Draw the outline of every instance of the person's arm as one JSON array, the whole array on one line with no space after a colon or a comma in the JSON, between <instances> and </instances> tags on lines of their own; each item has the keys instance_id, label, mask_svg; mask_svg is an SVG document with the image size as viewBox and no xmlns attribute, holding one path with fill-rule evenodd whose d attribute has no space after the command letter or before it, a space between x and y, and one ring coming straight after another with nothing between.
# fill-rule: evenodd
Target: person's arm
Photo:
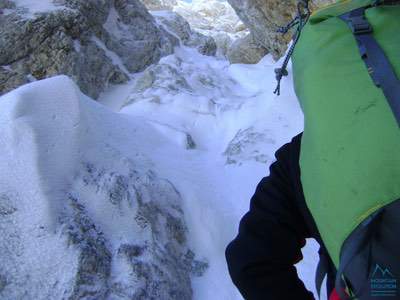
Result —
<instances>
[{"instance_id":1,"label":"person's arm","mask_svg":"<svg viewBox=\"0 0 400 300\"><path fill-rule=\"evenodd\" d=\"M226 250L226 257L231 278L245 299L250 300L299 300L314 299L312 293L307 291L303 283L299 278L294 264L302 259L301 250L305 242L305 238L309 236L305 222L301 216L295 202L295 189L293 185L301 181L290 178L293 174L291 168L293 151L299 151L298 145L293 143L300 143L300 138L296 137L292 142L282 147L276 154L277 161L271 165L269 176L261 180L251 201L249 212L241 220L237 237L229 244Z\"/></svg>"}]
</instances>

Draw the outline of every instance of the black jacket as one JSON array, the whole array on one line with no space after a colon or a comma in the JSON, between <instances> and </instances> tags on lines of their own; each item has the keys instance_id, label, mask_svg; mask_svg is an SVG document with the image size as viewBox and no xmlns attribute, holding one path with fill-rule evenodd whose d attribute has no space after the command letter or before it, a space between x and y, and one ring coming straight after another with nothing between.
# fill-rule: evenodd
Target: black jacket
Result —
<instances>
[{"instance_id":1,"label":"black jacket","mask_svg":"<svg viewBox=\"0 0 400 300\"><path fill-rule=\"evenodd\" d=\"M301 135L298 135L289 143L280 148L275 154L277 161L271 165L269 176L262 179L258 185L255 193L250 202L250 209L241 220L237 237L229 244L226 250L226 257L231 278L245 299L252 300L264 299L269 300L297 300L314 299L312 293L307 291L303 283L299 278L294 264L302 259L301 250L305 243L305 238L315 238L321 245L320 253L326 254L316 225L306 205L300 179L300 171L299 162Z\"/></svg>"}]
</instances>

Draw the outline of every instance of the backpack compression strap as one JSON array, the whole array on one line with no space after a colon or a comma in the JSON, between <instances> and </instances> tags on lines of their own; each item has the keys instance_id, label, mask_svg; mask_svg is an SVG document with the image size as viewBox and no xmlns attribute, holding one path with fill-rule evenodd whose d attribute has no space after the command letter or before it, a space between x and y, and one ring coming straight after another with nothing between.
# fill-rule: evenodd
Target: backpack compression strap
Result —
<instances>
[{"instance_id":1,"label":"backpack compression strap","mask_svg":"<svg viewBox=\"0 0 400 300\"><path fill-rule=\"evenodd\" d=\"M400 126L400 82L392 66L384 52L375 39L372 34L373 30L365 15L365 10L369 7L361 7L340 16L341 19L346 22L352 31L357 42L361 56L367 66L368 72L377 87L381 88L390 106L399 126Z\"/></svg>"}]
</instances>

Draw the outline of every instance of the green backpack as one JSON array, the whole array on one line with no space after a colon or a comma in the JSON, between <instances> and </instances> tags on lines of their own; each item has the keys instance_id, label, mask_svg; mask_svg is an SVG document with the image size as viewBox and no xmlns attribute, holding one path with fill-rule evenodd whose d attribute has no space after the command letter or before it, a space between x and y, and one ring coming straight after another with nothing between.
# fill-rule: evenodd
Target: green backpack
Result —
<instances>
[{"instance_id":1,"label":"green backpack","mask_svg":"<svg viewBox=\"0 0 400 300\"><path fill-rule=\"evenodd\" d=\"M336 3L303 18L299 9L299 30L295 40L296 48L291 49L295 90L305 116L305 126L302 139L300 159L301 180L307 204L314 218L325 245L337 269L336 289L343 299L400 299L400 167L400 82L396 74L400 75L400 6L397 2L381 3L370 0L350 0ZM324 274L321 262L317 274L317 287L319 292ZM345 289L350 296L344 294Z\"/></svg>"}]
</instances>

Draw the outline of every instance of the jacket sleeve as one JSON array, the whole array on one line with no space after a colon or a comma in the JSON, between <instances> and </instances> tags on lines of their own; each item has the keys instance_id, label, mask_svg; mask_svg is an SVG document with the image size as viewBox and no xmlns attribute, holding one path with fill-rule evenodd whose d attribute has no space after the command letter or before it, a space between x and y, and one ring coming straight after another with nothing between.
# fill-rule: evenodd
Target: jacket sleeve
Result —
<instances>
[{"instance_id":1,"label":"jacket sleeve","mask_svg":"<svg viewBox=\"0 0 400 300\"><path fill-rule=\"evenodd\" d=\"M276 154L277 161L271 165L269 176L262 179L258 185L250 203L250 209L241 220L237 237L229 244L226 250L226 257L231 278L245 299L252 300L264 299L271 300L297 300L314 299L312 293L307 291L303 283L299 278L294 264L302 259L301 250L305 243L305 238L309 236L305 223L295 203L295 184L300 183L299 178L293 179L291 151L298 151L299 147L294 143L301 143L298 135L292 142L283 146ZM299 164L297 158L295 163Z\"/></svg>"}]
</instances>

